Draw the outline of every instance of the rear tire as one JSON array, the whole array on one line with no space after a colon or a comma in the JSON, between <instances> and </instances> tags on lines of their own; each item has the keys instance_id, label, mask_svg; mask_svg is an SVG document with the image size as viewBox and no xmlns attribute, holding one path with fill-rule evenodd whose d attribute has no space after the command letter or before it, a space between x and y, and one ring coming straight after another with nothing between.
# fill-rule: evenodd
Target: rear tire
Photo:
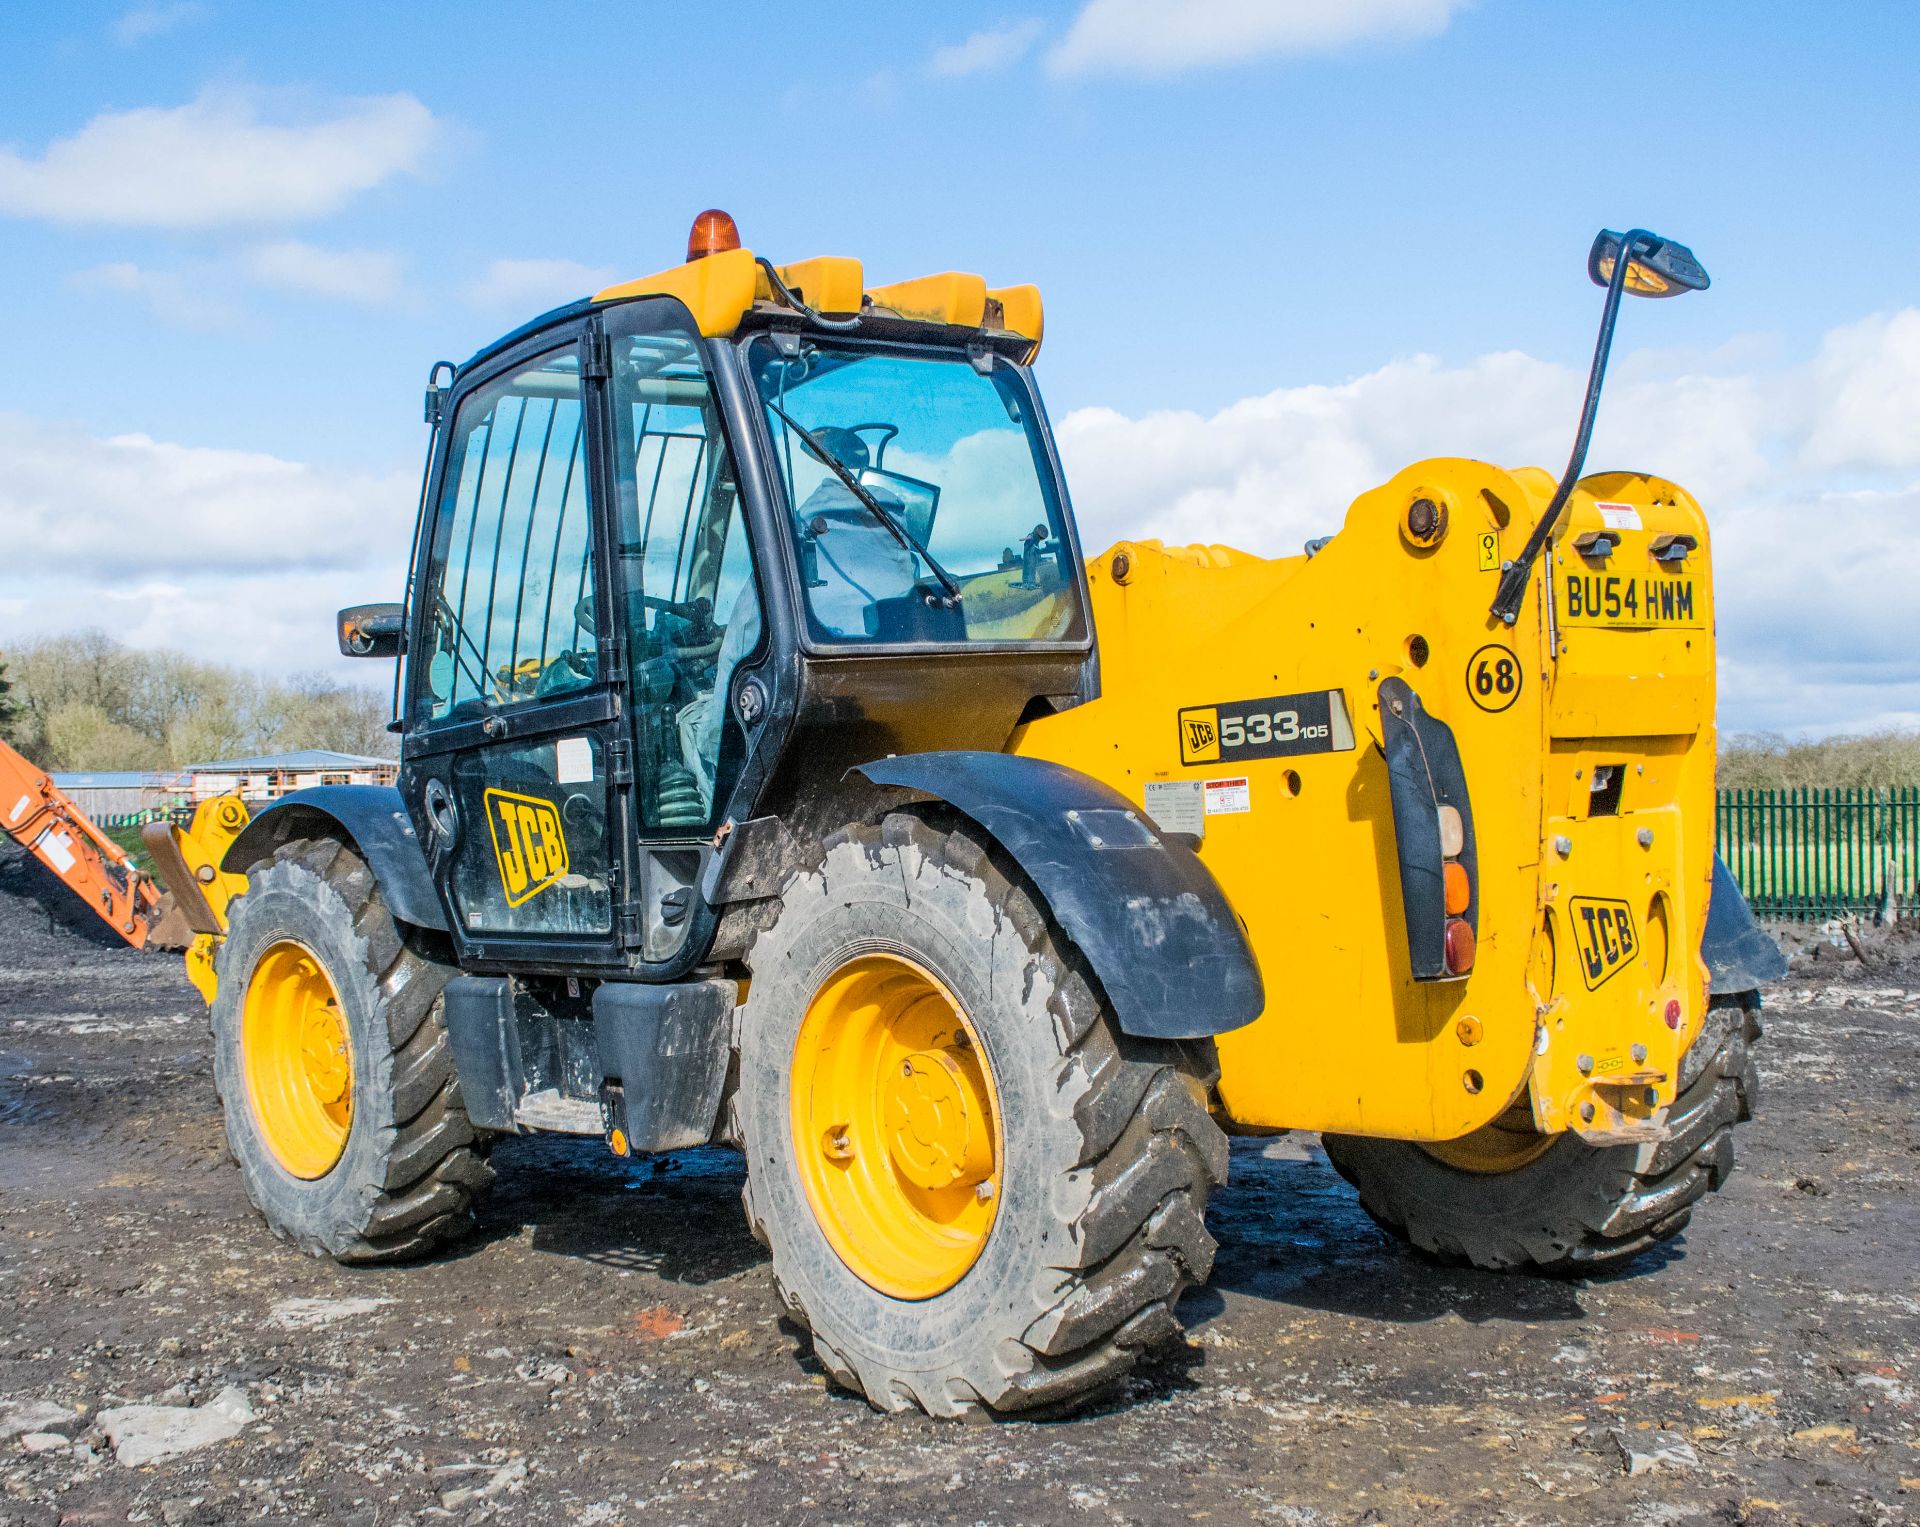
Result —
<instances>
[{"instance_id":1,"label":"rear tire","mask_svg":"<svg viewBox=\"0 0 1920 1527\"><path fill-rule=\"evenodd\" d=\"M1363 1207L1379 1226L1435 1258L1490 1270L1524 1269L1557 1274L1585 1274L1617 1267L1685 1229L1696 1202L1725 1183L1734 1166L1734 1126L1750 1118L1758 1099L1758 1078L1749 1047L1760 1035L1758 994L1712 998L1706 1024L1683 1060L1680 1097L1670 1114L1673 1130L1667 1142L1595 1148L1570 1132L1558 1136L1546 1150L1509 1172L1474 1172L1446 1163L1414 1143L1336 1135L1322 1137L1329 1161L1359 1192Z\"/></svg>"},{"instance_id":2,"label":"rear tire","mask_svg":"<svg viewBox=\"0 0 1920 1527\"><path fill-rule=\"evenodd\" d=\"M455 969L424 957L406 944L367 866L350 848L333 839L293 840L250 870L248 890L235 904L219 960L219 983L212 1011L215 1081L222 1100L227 1139L250 1199L276 1233L310 1253L351 1263L399 1260L424 1254L471 1227L471 1205L492 1181L486 1144L467 1119L442 1017L440 994ZM292 961L313 988L321 971L333 998L314 1033L340 1045L349 1081L316 1115L311 1097L282 1100L299 1089L299 1056L265 1047L260 1037L268 985ZM281 1071L296 1075L293 1087L280 1080Z\"/></svg>"},{"instance_id":3,"label":"rear tire","mask_svg":"<svg viewBox=\"0 0 1920 1527\"><path fill-rule=\"evenodd\" d=\"M917 1407L938 1416L1072 1409L1130 1372L1143 1348L1179 1333L1174 1307L1184 1287L1207 1277L1216 1245L1203 1224L1207 1193L1226 1177L1227 1142L1206 1111L1213 1047L1138 1040L1122 1033L1079 956L1052 927L1017 875L965 831L944 832L909 814L830 838L820 867L790 882L776 918L750 949L750 993L740 1015L733 1127L747 1155L746 1213L755 1235L771 1248L777 1292L833 1378L887 1412ZM843 1136L799 1140L815 1123L808 1066L795 1049L838 974L890 960L922 973L957 1012L990 1080L997 1121L996 1210L971 1260L926 1279L927 1297L886 1294L834 1249L835 1238L861 1263L861 1228L833 1215L817 1163L800 1161L801 1149L823 1149L897 1175L906 1171L872 1122L889 1116L879 1102ZM872 1096L885 1097L884 1065L875 1064ZM887 1240L869 1221L866 1244Z\"/></svg>"}]
</instances>

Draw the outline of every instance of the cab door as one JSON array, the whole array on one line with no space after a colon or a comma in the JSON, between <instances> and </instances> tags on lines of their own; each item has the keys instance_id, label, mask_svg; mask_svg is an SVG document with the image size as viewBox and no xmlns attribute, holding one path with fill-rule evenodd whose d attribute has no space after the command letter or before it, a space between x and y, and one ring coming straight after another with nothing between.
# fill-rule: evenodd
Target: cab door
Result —
<instances>
[{"instance_id":1,"label":"cab door","mask_svg":"<svg viewBox=\"0 0 1920 1527\"><path fill-rule=\"evenodd\" d=\"M634 844L636 893L625 913L627 944L646 964L659 966L698 955L704 932L696 888L714 836L726 818L752 742L751 723L765 713L767 689L754 675L770 651L735 457L704 342L680 302L657 300L624 304L608 311L610 567L629 679L632 769L628 831Z\"/></svg>"},{"instance_id":2,"label":"cab door","mask_svg":"<svg viewBox=\"0 0 1920 1527\"><path fill-rule=\"evenodd\" d=\"M410 643L407 741L402 785L425 827L426 846L464 965L617 966L621 863L617 829L624 743L616 732L624 677L610 655L601 518L599 384L584 374L594 332L583 326L513 350L457 390L418 558Z\"/></svg>"}]
</instances>

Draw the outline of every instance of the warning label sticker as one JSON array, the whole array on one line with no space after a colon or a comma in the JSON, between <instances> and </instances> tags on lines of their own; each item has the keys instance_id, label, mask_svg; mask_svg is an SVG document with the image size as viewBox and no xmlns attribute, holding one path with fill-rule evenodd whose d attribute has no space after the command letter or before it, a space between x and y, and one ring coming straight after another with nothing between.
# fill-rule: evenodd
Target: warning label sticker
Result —
<instances>
[{"instance_id":1,"label":"warning label sticker","mask_svg":"<svg viewBox=\"0 0 1920 1527\"><path fill-rule=\"evenodd\" d=\"M559 738L555 744L555 783L562 784L590 782L594 776L594 759L590 740L584 736Z\"/></svg>"},{"instance_id":2,"label":"warning label sticker","mask_svg":"<svg viewBox=\"0 0 1920 1527\"><path fill-rule=\"evenodd\" d=\"M1638 508L1630 504L1597 502L1595 506L1600 515L1603 524L1608 528L1616 530L1639 530L1643 528Z\"/></svg>"},{"instance_id":3,"label":"warning label sticker","mask_svg":"<svg viewBox=\"0 0 1920 1527\"><path fill-rule=\"evenodd\" d=\"M1204 781L1204 811L1207 816L1250 812L1250 781L1245 776L1239 777Z\"/></svg>"},{"instance_id":4,"label":"warning label sticker","mask_svg":"<svg viewBox=\"0 0 1920 1527\"><path fill-rule=\"evenodd\" d=\"M1195 835L1205 835L1203 784L1197 780L1147 782L1144 786L1143 803L1146 814L1161 832Z\"/></svg>"},{"instance_id":5,"label":"warning label sticker","mask_svg":"<svg viewBox=\"0 0 1920 1527\"><path fill-rule=\"evenodd\" d=\"M73 838L69 835L49 827L40 834L31 847L39 856L63 876L73 869L77 861L76 856L72 850Z\"/></svg>"}]
</instances>

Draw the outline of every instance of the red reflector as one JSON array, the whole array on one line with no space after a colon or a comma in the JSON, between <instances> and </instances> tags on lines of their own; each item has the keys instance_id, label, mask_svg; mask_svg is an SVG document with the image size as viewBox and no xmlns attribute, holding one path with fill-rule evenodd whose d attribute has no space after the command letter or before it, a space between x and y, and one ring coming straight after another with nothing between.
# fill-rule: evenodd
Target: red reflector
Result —
<instances>
[{"instance_id":1,"label":"red reflector","mask_svg":"<svg viewBox=\"0 0 1920 1527\"><path fill-rule=\"evenodd\" d=\"M717 209L707 209L697 215L690 231L687 248L687 262L695 261L711 254L735 250L741 246L735 221L727 212Z\"/></svg>"},{"instance_id":2,"label":"red reflector","mask_svg":"<svg viewBox=\"0 0 1920 1527\"><path fill-rule=\"evenodd\" d=\"M1463 975L1472 969L1476 952L1476 938L1472 927L1463 919L1455 918L1447 923L1444 936L1444 954L1447 971L1452 975Z\"/></svg>"},{"instance_id":3,"label":"red reflector","mask_svg":"<svg viewBox=\"0 0 1920 1527\"><path fill-rule=\"evenodd\" d=\"M1670 999L1665 1008L1664 1016L1666 1024L1670 1029L1677 1030L1680 1025L1682 1017L1682 1006L1678 999Z\"/></svg>"},{"instance_id":4,"label":"red reflector","mask_svg":"<svg viewBox=\"0 0 1920 1527\"><path fill-rule=\"evenodd\" d=\"M1466 911L1471 899L1471 884L1465 868L1461 863L1451 861L1444 864L1444 894L1445 912L1450 917L1458 917Z\"/></svg>"}]
</instances>

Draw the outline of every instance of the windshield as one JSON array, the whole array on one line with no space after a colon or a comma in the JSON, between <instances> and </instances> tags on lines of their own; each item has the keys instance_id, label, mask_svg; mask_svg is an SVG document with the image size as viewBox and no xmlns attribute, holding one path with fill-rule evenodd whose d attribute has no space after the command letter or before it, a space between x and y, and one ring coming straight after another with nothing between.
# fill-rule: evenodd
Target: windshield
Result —
<instances>
[{"instance_id":1,"label":"windshield","mask_svg":"<svg viewBox=\"0 0 1920 1527\"><path fill-rule=\"evenodd\" d=\"M984 375L964 356L947 357L807 342L789 356L760 336L747 349L793 524L810 630L815 640L865 642L939 641L1022 642L1076 640L1084 633L1071 552L1027 392L1012 367L998 363ZM819 458L828 453L864 493L856 493Z\"/></svg>"}]
</instances>

